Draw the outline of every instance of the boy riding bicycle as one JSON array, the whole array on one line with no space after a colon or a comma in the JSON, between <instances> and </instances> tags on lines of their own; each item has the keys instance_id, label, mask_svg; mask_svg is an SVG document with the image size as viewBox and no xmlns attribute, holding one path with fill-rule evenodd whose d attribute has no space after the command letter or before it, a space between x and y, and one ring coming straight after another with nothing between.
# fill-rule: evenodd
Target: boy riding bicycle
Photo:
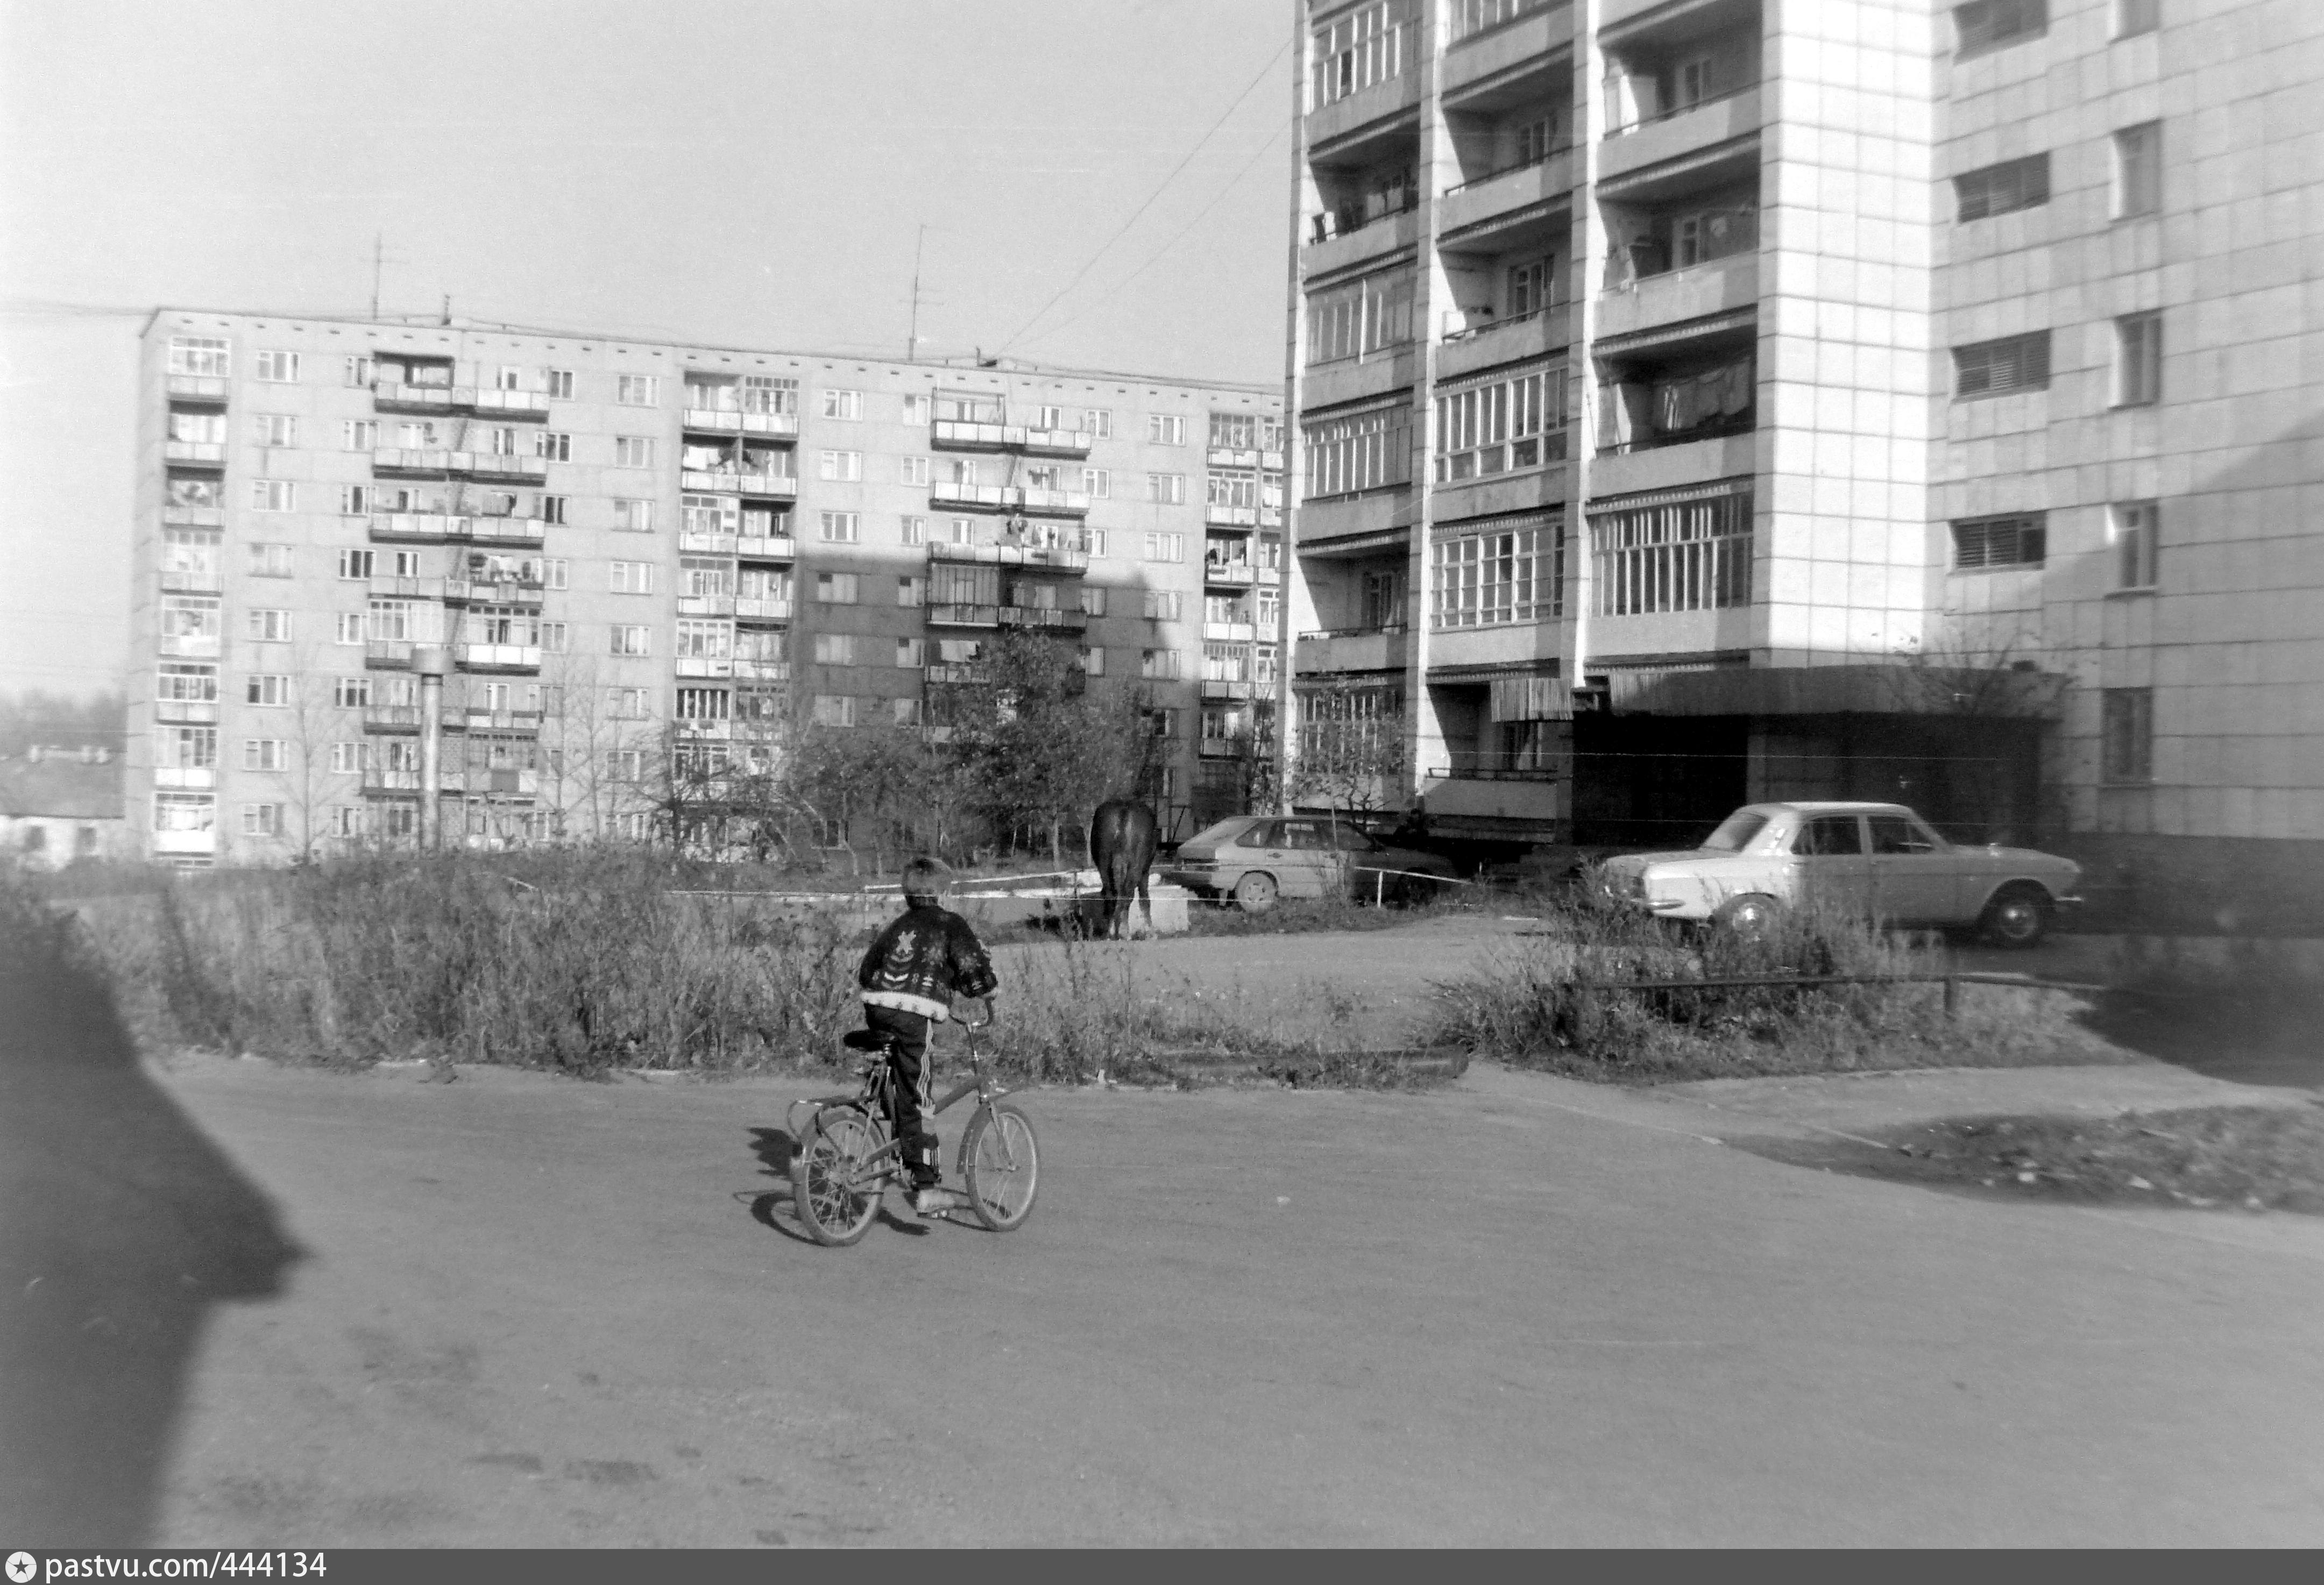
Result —
<instances>
[{"instance_id":1,"label":"boy riding bicycle","mask_svg":"<svg viewBox=\"0 0 2324 1585\"><path fill-rule=\"evenodd\" d=\"M992 1017L991 999L998 983L986 950L966 920L939 905L945 872L936 862L916 857L903 870L903 891L908 911L890 923L872 944L858 971L866 1027L887 1037L896 1083L891 1088L892 1126L901 1154L911 1174L915 1210L925 1215L949 1206L952 1197L940 1185L938 1142L933 1128L934 1111L926 1057L931 1025L951 1018L950 995L982 1001L986 1021Z\"/></svg>"}]
</instances>

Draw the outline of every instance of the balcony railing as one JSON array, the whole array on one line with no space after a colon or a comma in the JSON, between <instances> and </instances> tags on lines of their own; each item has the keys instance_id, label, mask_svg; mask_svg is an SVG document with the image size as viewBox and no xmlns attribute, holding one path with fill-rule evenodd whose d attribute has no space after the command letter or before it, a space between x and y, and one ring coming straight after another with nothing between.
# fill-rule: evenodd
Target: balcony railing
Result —
<instances>
[{"instance_id":1,"label":"balcony railing","mask_svg":"<svg viewBox=\"0 0 2324 1585\"><path fill-rule=\"evenodd\" d=\"M1605 135L1609 139L1618 137L1644 127L1668 121L1719 103L1755 92L1762 84L1755 79L1718 94L1658 112L1654 115L1609 127Z\"/></svg>"},{"instance_id":2,"label":"balcony railing","mask_svg":"<svg viewBox=\"0 0 2324 1585\"><path fill-rule=\"evenodd\" d=\"M1256 583L1257 568L1248 562L1229 562L1213 561L1206 558L1204 565L1204 579L1207 584L1223 585L1250 585Z\"/></svg>"},{"instance_id":3,"label":"balcony railing","mask_svg":"<svg viewBox=\"0 0 2324 1585\"><path fill-rule=\"evenodd\" d=\"M1075 517L1086 516L1090 507L1090 497L1078 492L1019 486L974 484L948 481L933 483L928 489L931 506L952 506L973 511L997 512L1012 511Z\"/></svg>"},{"instance_id":4,"label":"balcony railing","mask_svg":"<svg viewBox=\"0 0 2324 1585\"><path fill-rule=\"evenodd\" d=\"M783 622L791 619L792 603L788 599L766 597L739 597L734 598L733 615L740 622Z\"/></svg>"},{"instance_id":5,"label":"balcony railing","mask_svg":"<svg viewBox=\"0 0 2324 1585\"><path fill-rule=\"evenodd\" d=\"M1566 307L1568 299L1562 298L1527 312L1501 317L1476 310L1448 310L1444 316L1443 342L1449 344L1467 341L1533 322Z\"/></svg>"},{"instance_id":6,"label":"balcony railing","mask_svg":"<svg viewBox=\"0 0 2324 1585\"><path fill-rule=\"evenodd\" d=\"M444 581L443 596L448 603L515 606L539 606L544 602L544 593L538 577L528 580L523 578L448 578Z\"/></svg>"},{"instance_id":7,"label":"balcony railing","mask_svg":"<svg viewBox=\"0 0 2324 1585\"><path fill-rule=\"evenodd\" d=\"M1449 8L1448 43L1456 45L1486 34L1552 5L1564 4L1566 0L1458 0Z\"/></svg>"},{"instance_id":8,"label":"balcony railing","mask_svg":"<svg viewBox=\"0 0 2324 1585\"><path fill-rule=\"evenodd\" d=\"M171 374L166 377L166 395L171 399L213 404L223 404L227 401L228 384L227 377L216 375Z\"/></svg>"},{"instance_id":9,"label":"balcony railing","mask_svg":"<svg viewBox=\"0 0 2324 1585\"><path fill-rule=\"evenodd\" d=\"M455 388L454 406L469 408L481 418L492 418L545 420L548 416L549 398L546 392L490 388Z\"/></svg>"},{"instance_id":10,"label":"balcony railing","mask_svg":"<svg viewBox=\"0 0 2324 1585\"><path fill-rule=\"evenodd\" d=\"M1203 627L1203 638L1208 641L1238 642L1254 641L1257 629L1250 621L1231 622L1205 621Z\"/></svg>"},{"instance_id":11,"label":"balcony railing","mask_svg":"<svg viewBox=\"0 0 2324 1585\"><path fill-rule=\"evenodd\" d=\"M1089 554L1083 549L1047 546L972 545L936 542L928 547L932 560L965 562L1049 568L1065 572L1086 571Z\"/></svg>"},{"instance_id":12,"label":"balcony railing","mask_svg":"<svg viewBox=\"0 0 2324 1585\"><path fill-rule=\"evenodd\" d=\"M215 441L196 441L171 439L164 442L164 459L167 464L184 465L223 467L225 460L225 443Z\"/></svg>"},{"instance_id":13,"label":"balcony railing","mask_svg":"<svg viewBox=\"0 0 2324 1585\"><path fill-rule=\"evenodd\" d=\"M796 559L796 542L790 536L756 535L737 535L733 546L734 552L740 558L788 562Z\"/></svg>"},{"instance_id":14,"label":"balcony railing","mask_svg":"<svg viewBox=\"0 0 2324 1585\"><path fill-rule=\"evenodd\" d=\"M1247 700L1253 696L1254 685L1249 680L1204 678L1200 684L1200 698L1206 700Z\"/></svg>"},{"instance_id":15,"label":"balcony railing","mask_svg":"<svg viewBox=\"0 0 2324 1585\"><path fill-rule=\"evenodd\" d=\"M157 699L153 705L154 717L157 723L214 723L219 719L219 705L216 700L184 700Z\"/></svg>"},{"instance_id":16,"label":"balcony railing","mask_svg":"<svg viewBox=\"0 0 2324 1585\"><path fill-rule=\"evenodd\" d=\"M420 772L417 769L370 768L363 772L362 790L365 796L379 796L401 794L418 794L420 789Z\"/></svg>"},{"instance_id":17,"label":"balcony railing","mask_svg":"<svg viewBox=\"0 0 2324 1585\"><path fill-rule=\"evenodd\" d=\"M1546 761L1543 756L1490 751L1452 751L1448 754L1449 765L1444 770L1432 770L1427 774L1438 779L1462 779L1547 781L1559 779L1563 773L1557 764Z\"/></svg>"},{"instance_id":18,"label":"balcony railing","mask_svg":"<svg viewBox=\"0 0 2324 1585\"><path fill-rule=\"evenodd\" d=\"M152 773L153 785L157 788L177 789L199 789L215 788L217 784L217 771L214 766L196 767L165 767L156 768Z\"/></svg>"},{"instance_id":19,"label":"balcony railing","mask_svg":"<svg viewBox=\"0 0 2324 1585\"><path fill-rule=\"evenodd\" d=\"M795 476L764 473L747 473L737 470L708 469L689 469L681 471L681 488L691 492L721 493L763 498L796 499L798 484Z\"/></svg>"},{"instance_id":20,"label":"balcony railing","mask_svg":"<svg viewBox=\"0 0 2324 1585\"><path fill-rule=\"evenodd\" d=\"M694 718L679 720L673 723L683 737L698 740L727 740L733 735L731 720L724 719Z\"/></svg>"},{"instance_id":21,"label":"balcony railing","mask_svg":"<svg viewBox=\"0 0 2324 1585\"><path fill-rule=\"evenodd\" d=\"M1375 636L1399 636L1407 631L1405 622L1391 623L1304 631L1296 636L1301 643Z\"/></svg>"},{"instance_id":22,"label":"balcony railing","mask_svg":"<svg viewBox=\"0 0 2324 1585\"><path fill-rule=\"evenodd\" d=\"M365 665L369 669L409 669L412 665L416 645L411 640L368 640L365 645Z\"/></svg>"},{"instance_id":23,"label":"balcony railing","mask_svg":"<svg viewBox=\"0 0 2324 1585\"><path fill-rule=\"evenodd\" d=\"M694 617L731 617L735 614L736 597L730 594L679 594L677 603L678 615Z\"/></svg>"},{"instance_id":24,"label":"balcony railing","mask_svg":"<svg viewBox=\"0 0 2324 1585\"><path fill-rule=\"evenodd\" d=\"M217 572L164 567L160 573L160 587L165 593L217 594L223 592L223 575Z\"/></svg>"},{"instance_id":25,"label":"balcony railing","mask_svg":"<svg viewBox=\"0 0 2324 1585\"><path fill-rule=\"evenodd\" d=\"M705 433L763 436L776 438L796 438L799 429L797 415L749 411L715 407L706 408L689 405L683 410L682 422L686 429Z\"/></svg>"},{"instance_id":26,"label":"balcony railing","mask_svg":"<svg viewBox=\"0 0 2324 1585\"><path fill-rule=\"evenodd\" d=\"M391 381L377 381L372 385L375 410L438 414L449 413L453 408L453 389L448 385L425 385Z\"/></svg>"},{"instance_id":27,"label":"balcony railing","mask_svg":"<svg viewBox=\"0 0 2324 1585\"><path fill-rule=\"evenodd\" d=\"M367 733L419 733L422 724L420 706L415 705L368 705L364 712L364 728Z\"/></svg>"},{"instance_id":28,"label":"balcony railing","mask_svg":"<svg viewBox=\"0 0 2324 1585\"><path fill-rule=\"evenodd\" d=\"M1312 245L1351 235L1418 208L1420 193L1416 184L1397 188L1382 195L1379 205L1368 201L1345 203L1310 217Z\"/></svg>"},{"instance_id":29,"label":"balcony railing","mask_svg":"<svg viewBox=\"0 0 2324 1585\"><path fill-rule=\"evenodd\" d=\"M1088 456L1094 436L1085 431L1047 429L953 419L934 420L930 443L936 450L995 452L1016 451L1033 456L1080 458Z\"/></svg>"},{"instance_id":30,"label":"balcony railing","mask_svg":"<svg viewBox=\"0 0 2324 1585\"><path fill-rule=\"evenodd\" d=\"M788 660L738 657L733 660L733 677L739 681L787 682L790 680L790 666Z\"/></svg>"},{"instance_id":31,"label":"balcony railing","mask_svg":"<svg viewBox=\"0 0 2324 1585\"><path fill-rule=\"evenodd\" d=\"M1622 455L1751 433L1756 429L1755 415L1748 413L1738 417L1704 424L1684 430L1652 433L1626 441L1602 445L1597 449L1600 456Z\"/></svg>"},{"instance_id":32,"label":"balcony railing","mask_svg":"<svg viewBox=\"0 0 2324 1585\"><path fill-rule=\"evenodd\" d=\"M466 538L468 542L483 546L537 547L544 543L546 524L538 519L480 515L466 519L467 529Z\"/></svg>"},{"instance_id":33,"label":"balcony railing","mask_svg":"<svg viewBox=\"0 0 2324 1585\"><path fill-rule=\"evenodd\" d=\"M373 452L373 470L375 475L438 478L464 477L538 484L547 478L548 461L539 456L519 456L431 447L378 447Z\"/></svg>"},{"instance_id":34,"label":"balcony railing","mask_svg":"<svg viewBox=\"0 0 2324 1585\"><path fill-rule=\"evenodd\" d=\"M1088 615L1077 608L1034 607L1002 605L997 609L998 625L1004 627L1075 632L1086 631Z\"/></svg>"},{"instance_id":35,"label":"balcony railing","mask_svg":"<svg viewBox=\"0 0 2324 1585\"><path fill-rule=\"evenodd\" d=\"M929 626L998 627L1000 623L1000 607L996 604L938 603L927 605L926 620Z\"/></svg>"},{"instance_id":36,"label":"balcony railing","mask_svg":"<svg viewBox=\"0 0 2324 1585\"><path fill-rule=\"evenodd\" d=\"M542 723L542 712L469 707L466 709L448 709L445 711L443 723L447 730L518 736L537 734Z\"/></svg>"},{"instance_id":37,"label":"balcony railing","mask_svg":"<svg viewBox=\"0 0 2324 1585\"><path fill-rule=\"evenodd\" d=\"M679 656L673 659L674 675L680 677L705 678L728 678L733 675L733 662L730 657L693 656Z\"/></svg>"},{"instance_id":38,"label":"balcony railing","mask_svg":"<svg viewBox=\"0 0 2324 1585\"><path fill-rule=\"evenodd\" d=\"M475 672L536 672L540 669L541 651L538 644L489 643L462 643L454 646L454 661L461 670Z\"/></svg>"},{"instance_id":39,"label":"balcony railing","mask_svg":"<svg viewBox=\"0 0 2324 1585\"><path fill-rule=\"evenodd\" d=\"M224 508L217 506L168 504L162 508L162 521L166 525L217 528L224 526Z\"/></svg>"},{"instance_id":40,"label":"balcony railing","mask_svg":"<svg viewBox=\"0 0 2324 1585\"><path fill-rule=\"evenodd\" d=\"M367 591L370 597L422 600L442 600L445 596L446 580L439 577L374 576L368 580Z\"/></svg>"},{"instance_id":41,"label":"balcony railing","mask_svg":"<svg viewBox=\"0 0 2324 1585\"><path fill-rule=\"evenodd\" d=\"M1555 143L1542 152L1494 169L1486 173L1446 189L1443 196L1449 197L1475 189L1515 172L1539 168L1571 152L1573 146L1571 140Z\"/></svg>"},{"instance_id":42,"label":"balcony railing","mask_svg":"<svg viewBox=\"0 0 2324 1585\"><path fill-rule=\"evenodd\" d=\"M194 659L217 659L221 653L221 639L216 634L162 634L157 642L158 654L175 658Z\"/></svg>"},{"instance_id":43,"label":"balcony railing","mask_svg":"<svg viewBox=\"0 0 2324 1585\"><path fill-rule=\"evenodd\" d=\"M549 465L546 458L487 453L453 453L455 459L466 455L470 458L465 475L475 479L526 483L545 483ZM451 472L456 475L464 471L456 460Z\"/></svg>"}]
</instances>

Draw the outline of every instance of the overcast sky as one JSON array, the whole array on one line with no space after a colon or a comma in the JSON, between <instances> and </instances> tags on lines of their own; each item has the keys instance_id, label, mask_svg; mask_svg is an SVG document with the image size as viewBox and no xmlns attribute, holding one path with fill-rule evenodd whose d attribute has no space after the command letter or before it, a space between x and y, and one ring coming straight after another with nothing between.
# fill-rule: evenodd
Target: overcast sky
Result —
<instances>
[{"instance_id":1,"label":"overcast sky","mask_svg":"<svg viewBox=\"0 0 2324 1585\"><path fill-rule=\"evenodd\" d=\"M1287 222L1292 0L0 0L0 689L116 687L125 651L135 336L157 303L319 315L369 312L374 236L385 234L383 313L435 314L448 293L456 318L901 357L908 330L915 241L924 222L922 355L993 352L1039 363L1256 382L1280 378Z\"/></svg>"}]
</instances>

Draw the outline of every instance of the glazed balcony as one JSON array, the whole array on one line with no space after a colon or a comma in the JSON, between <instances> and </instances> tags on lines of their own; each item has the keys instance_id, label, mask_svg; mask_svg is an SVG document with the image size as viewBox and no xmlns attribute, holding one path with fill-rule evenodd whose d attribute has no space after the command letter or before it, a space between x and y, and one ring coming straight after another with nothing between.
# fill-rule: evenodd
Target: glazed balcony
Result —
<instances>
[{"instance_id":1,"label":"glazed balcony","mask_svg":"<svg viewBox=\"0 0 2324 1585\"><path fill-rule=\"evenodd\" d=\"M732 676L736 681L788 682L792 674L788 660L737 657L732 663Z\"/></svg>"},{"instance_id":2,"label":"glazed balcony","mask_svg":"<svg viewBox=\"0 0 2324 1585\"><path fill-rule=\"evenodd\" d=\"M1032 607L1002 605L997 608L997 625L1005 628L1078 633L1085 631L1089 619L1086 613L1075 608Z\"/></svg>"},{"instance_id":3,"label":"glazed balcony","mask_svg":"<svg viewBox=\"0 0 2324 1585\"><path fill-rule=\"evenodd\" d=\"M1205 678L1199 684L1199 696L1203 700L1232 701L1250 700L1254 696L1255 686L1251 681L1238 679L1214 679Z\"/></svg>"}]
</instances>

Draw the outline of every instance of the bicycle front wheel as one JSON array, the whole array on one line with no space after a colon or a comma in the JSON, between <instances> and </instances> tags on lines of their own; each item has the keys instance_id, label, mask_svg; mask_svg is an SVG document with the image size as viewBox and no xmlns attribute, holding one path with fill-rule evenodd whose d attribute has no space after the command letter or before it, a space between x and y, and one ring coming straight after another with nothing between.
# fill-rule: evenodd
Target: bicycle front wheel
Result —
<instances>
[{"instance_id":1,"label":"bicycle front wheel","mask_svg":"<svg viewBox=\"0 0 2324 1585\"><path fill-rule=\"evenodd\" d=\"M1030 1119L1015 1105L1003 1102L981 1108L967 1125L961 1145L960 1166L972 1211L990 1231L1007 1231L1021 1225L1030 1212L1038 1186L1038 1143Z\"/></svg>"},{"instance_id":2,"label":"bicycle front wheel","mask_svg":"<svg viewBox=\"0 0 2324 1585\"><path fill-rule=\"evenodd\" d=\"M829 1246L850 1245L862 1238L876 1216L887 1175L873 1163L884 1145L880 1129L862 1113L846 1110L832 1110L817 1114L791 1164L797 1213L818 1242Z\"/></svg>"}]
</instances>

